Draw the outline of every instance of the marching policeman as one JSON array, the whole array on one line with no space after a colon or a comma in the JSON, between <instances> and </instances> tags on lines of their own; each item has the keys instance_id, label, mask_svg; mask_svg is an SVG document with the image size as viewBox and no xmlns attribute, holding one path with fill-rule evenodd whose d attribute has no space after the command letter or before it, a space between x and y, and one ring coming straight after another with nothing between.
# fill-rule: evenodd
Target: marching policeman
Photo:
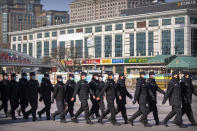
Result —
<instances>
[{"instance_id":1,"label":"marching policeman","mask_svg":"<svg viewBox=\"0 0 197 131\"><path fill-rule=\"evenodd\" d=\"M28 82L28 89L27 98L29 103L31 107L31 108L30 110L26 112L26 113L28 117L31 113L32 115L32 119L33 117L32 121L36 121L37 120L36 115L36 111L38 107L38 98L39 84L37 80L36 79L35 74L36 73L32 72L30 74L30 80Z\"/></svg>"},{"instance_id":2,"label":"marching policeman","mask_svg":"<svg viewBox=\"0 0 197 131\"><path fill-rule=\"evenodd\" d=\"M11 74L11 80L9 84L9 94L11 109L11 114L12 120L16 120L17 118L15 116L15 111L18 107L19 105L19 101L18 88L18 84L16 80L16 74L12 73L14 74Z\"/></svg>"},{"instance_id":3,"label":"marching policeman","mask_svg":"<svg viewBox=\"0 0 197 131\"><path fill-rule=\"evenodd\" d=\"M152 126L148 123L147 118L147 117L149 110L147 105L148 103L148 96L149 94L147 85L145 77L145 72L143 71L141 72L140 73L140 78L137 79L136 88L134 96L133 104L135 104L137 100L138 101L139 107L138 111L132 115L132 116L129 120L132 126L133 126L133 121L138 117L141 115L142 115L141 120L145 127L150 127Z\"/></svg>"},{"instance_id":4,"label":"marching policeman","mask_svg":"<svg viewBox=\"0 0 197 131\"><path fill-rule=\"evenodd\" d=\"M167 128L168 127L167 123L172 117L176 115L176 123L175 121L176 125L177 125L181 128L185 128L187 127L182 124L182 113L181 109L182 101L181 89L178 76L178 72L173 72L172 75L172 80L170 80L166 93L164 96L162 103L162 105L163 103L164 105L169 97L169 102L172 107L172 111L164 118L164 124Z\"/></svg>"},{"instance_id":5,"label":"marching policeman","mask_svg":"<svg viewBox=\"0 0 197 131\"><path fill-rule=\"evenodd\" d=\"M7 117L8 111L8 107L9 93L9 82L8 78L7 73L3 73L3 78L1 82L0 81L1 85L0 83L1 96L2 104L0 108L0 110L4 109L5 116Z\"/></svg>"},{"instance_id":6,"label":"marching policeman","mask_svg":"<svg viewBox=\"0 0 197 131\"><path fill-rule=\"evenodd\" d=\"M154 120L155 118L156 125L159 125L158 111L157 108L156 103L157 105L157 91L164 95L166 93L161 89L159 88L154 78L155 73L153 72L149 72L149 79L147 81L147 85L149 89L149 91L153 92L150 94L153 94L153 96L149 95L148 98L149 96L149 113L152 112L153 112Z\"/></svg>"},{"instance_id":7,"label":"marching policeman","mask_svg":"<svg viewBox=\"0 0 197 131\"><path fill-rule=\"evenodd\" d=\"M81 80L77 82L77 85L72 98L71 97L71 101L74 101L76 97L76 96L78 92L79 99L81 103L81 106L74 116L75 117L71 120L76 123L78 122L77 118L84 110L85 114L85 117L87 125L88 124L93 124L89 117L89 108L88 104L89 94L91 94L95 100L95 96L92 90L89 86L87 81L85 80L86 76L86 74L87 73L83 72L81 74Z\"/></svg>"},{"instance_id":8,"label":"marching policeman","mask_svg":"<svg viewBox=\"0 0 197 131\"><path fill-rule=\"evenodd\" d=\"M108 73L108 78L106 84L105 82L105 86L98 96L97 99L98 100L100 100L103 95L103 94L106 90L107 107L107 110L104 112L99 120L100 123L103 124L103 117L104 119L106 115L110 113L111 114L111 118L110 119L111 123L115 126L121 126L119 125L121 124L117 123L116 118L116 112L114 104L114 101L116 97L115 81L113 79L113 73L111 72ZM120 98L122 96L119 96L119 100Z\"/></svg>"},{"instance_id":9,"label":"marching policeman","mask_svg":"<svg viewBox=\"0 0 197 131\"><path fill-rule=\"evenodd\" d=\"M76 84L74 80L74 75L73 74L69 74L69 79L66 83L65 86L65 97L66 95L65 99L66 103L67 101L68 107L66 111L65 116L69 111L69 113L72 119L74 116L73 112L74 110L74 105L75 101L71 101L71 99L76 88Z\"/></svg>"},{"instance_id":10,"label":"marching policeman","mask_svg":"<svg viewBox=\"0 0 197 131\"><path fill-rule=\"evenodd\" d=\"M122 74L119 74L119 78L116 84L117 95L116 96L117 107L117 111L116 113L117 115L120 111L121 112L123 119L124 117L125 124L128 124L128 119L125 104L126 106L126 96L130 98L130 99L134 98L132 96L128 91L125 84L124 74L120 73ZM119 96L121 96L121 99L119 99Z\"/></svg>"},{"instance_id":11,"label":"marching policeman","mask_svg":"<svg viewBox=\"0 0 197 131\"><path fill-rule=\"evenodd\" d=\"M28 86L27 75L26 73L22 73L21 76L23 78L19 79L19 84L18 82L19 86L19 96L21 109L23 116L24 119L28 119L25 109L26 109L28 105L28 101L27 97L28 89L27 90Z\"/></svg>"},{"instance_id":12,"label":"marching policeman","mask_svg":"<svg viewBox=\"0 0 197 131\"><path fill-rule=\"evenodd\" d=\"M39 118L41 118L41 115L45 112L46 112L47 120L50 120L50 116L51 100L51 94L53 90L53 87L50 80L49 74L44 74L44 78L42 80L40 90L40 97L39 101L42 101L43 100L45 106L42 110L38 111Z\"/></svg>"},{"instance_id":13,"label":"marching policeman","mask_svg":"<svg viewBox=\"0 0 197 131\"><path fill-rule=\"evenodd\" d=\"M52 99L52 103L54 103L54 98L56 101L57 111L51 115L52 119L55 120L55 116L59 114L60 114L60 120L61 118L60 122L62 123L66 123L65 117L65 113L64 111L65 105L64 100L65 90L63 81L62 76L58 75L57 78L57 83L54 87L54 89Z\"/></svg>"}]
</instances>

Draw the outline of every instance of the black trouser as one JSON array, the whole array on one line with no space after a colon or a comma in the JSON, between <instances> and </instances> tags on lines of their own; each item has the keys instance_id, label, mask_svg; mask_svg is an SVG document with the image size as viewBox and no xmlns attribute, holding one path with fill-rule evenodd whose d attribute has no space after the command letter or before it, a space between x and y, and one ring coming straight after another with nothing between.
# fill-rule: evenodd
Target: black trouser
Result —
<instances>
[{"instance_id":1,"label":"black trouser","mask_svg":"<svg viewBox=\"0 0 197 131\"><path fill-rule=\"evenodd\" d=\"M156 107L156 103L157 102L153 101L149 103L149 110L148 114L151 112L153 112L154 120L157 122L159 122L158 114L157 105Z\"/></svg>"},{"instance_id":2,"label":"black trouser","mask_svg":"<svg viewBox=\"0 0 197 131\"><path fill-rule=\"evenodd\" d=\"M98 101L91 98L92 106L91 110L90 111L90 115L94 115L95 114L97 118L100 117L99 110L99 105Z\"/></svg>"},{"instance_id":3,"label":"black trouser","mask_svg":"<svg viewBox=\"0 0 197 131\"><path fill-rule=\"evenodd\" d=\"M56 101L57 111L51 115L54 117L55 117L55 116L60 114L60 119L63 120L65 119L65 110L64 112L65 105L64 100L60 101Z\"/></svg>"},{"instance_id":4,"label":"black trouser","mask_svg":"<svg viewBox=\"0 0 197 131\"><path fill-rule=\"evenodd\" d=\"M104 113L103 115L102 113L101 119L105 118L110 112L111 115L111 120L112 122L116 122L116 112L114 104L114 100L107 100L107 109Z\"/></svg>"},{"instance_id":5,"label":"black trouser","mask_svg":"<svg viewBox=\"0 0 197 131\"><path fill-rule=\"evenodd\" d=\"M175 123L178 125L181 125L182 123L182 116L181 105L174 105L172 106L172 110L164 119L164 123L167 124L167 123L172 117L176 115Z\"/></svg>"},{"instance_id":6,"label":"black trouser","mask_svg":"<svg viewBox=\"0 0 197 131\"><path fill-rule=\"evenodd\" d=\"M66 102L68 103L68 107L65 113L66 116L69 111L70 116L73 117L74 115L73 113L74 109L74 102L72 102L69 100Z\"/></svg>"},{"instance_id":7,"label":"black trouser","mask_svg":"<svg viewBox=\"0 0 197 131\"><path fill-rule=\"evenodd\" d=\"M10 100L11 110L11 114L12 118L16 118L15 115L15 111L19 106L19 104L18 100Z\"/></svg>"},{"instance_id":8,"label":"black trouser","mask_svg":"<svg viewBox=\"0 0 197 131\"><path fill-rule=\"evenodd\" d=\"M24 98L20 98L21 112L22 110L23 116L26 116L26 112L25 109L27 108L28 104L28 100Z\"/></svg>"},{"instance_id":9,"label":"black trouser","mask_svg":"<svg viewBox=\"0 0 197 131\"><path fill-rule=\"evenodd\" d=\"M195 118L194 120L193 112L191 106L191 104L189 103L184 103L182 106L182 114L183 116L186 112L186 114L188 118L191 123L195 123Z\"/></svg>"},{"instance_id":10,"label":"black trouser","mask_svg":"<svg viewBox=\"0 0 197 131\"><path fill-rule=\"evenodd\" d=\"M7 113L8 109L8 99L2 98L2 103L0 111L2 109L4 109L4 113Z\"/></svg>"},{"instance_id":11,"label":"black trouser","mask_svg":"<svg viewBox=\"0 0 197 131\"><path fill-rule=\"evenodd\" d=\"M121 112L123 119L124 117L125 122L129 121L128 120L126 109L125 105L127 105L125 103L118 101L117 102L117 106L116 113L117 115L120 111Z\"/></svg>"},{"instance_id":12,"label":"black trouser","mask_svg":"<svg viewBox=\"0 0 197 131\"><path fill-rule=\"evenodd\" d=\"M43 98L43 100L45 107L41 110L39 112L40 114L44 114L42 113L46 112L46 115L48 119L50 116L51 100L52 99L47 99Z\"/></svg>"},{"instance_id":13,"label":"black trouser","mask_svg":"<svg viewBox=\"0 0 197 131\"><path fill-rule=\"evenodd\" d=\"M36 97L35 99L30 99L28 100L30 104L31 108L30 110L26 112L26 113L28 117L31 113L34 120L35 118L36 120L36 111L38 106L38 102Z\"/></svg>"},{"instance_id":14,"label":"black trouser","mask_svg":"<svg viewBox=\"0 0 197 131\"><path fill-rule=\"evenodd\" d=\"M141 119L144 124L148 123L147 122L147 115L149 111L149 110L146 104L140 104L139 107L138 111L136 113L135 112L131 118L128 119L131 121L133 121L134 120L141 115L142 115Z\"/></svg>"},{"instance_id":15,"label":"black trouser","mask_svg":"<svg viewBox=\"0 0 197 131\"><path fill-rule=\"evenodd\" d=\"M77 118L84 110L85 114L85 119L88 120L89 118L89 110L88 101L86 100L80 100L81 102L81 106L78 110L75 115L75 118Z\"/></svg>"},{"instance_id":16,"label":"black trouser","mask_svg":"<svg viewBox=\"0 0 197 131\"><path fill-rule=\"evenodd\" d=\"M105 111L105 107L103 99L102 99L98 101L99 108L101 111L102 116L103 115Z\"/></svg>"}]
</instances>

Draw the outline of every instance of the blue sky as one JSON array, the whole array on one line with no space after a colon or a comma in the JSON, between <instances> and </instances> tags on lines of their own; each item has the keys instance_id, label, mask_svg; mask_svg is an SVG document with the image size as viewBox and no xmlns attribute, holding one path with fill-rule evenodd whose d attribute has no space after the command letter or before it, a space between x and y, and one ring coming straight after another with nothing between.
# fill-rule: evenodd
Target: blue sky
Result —
<instances>
[{"instance_id":1,"label":"blue sky","mask_svg":"<svg viewBox=\"0 0 197 131\"><path fill-rule=\"evenodd\" d=\"M71 0L41 0L42 5L43 3L43 8L46 10L60 10L64 11L67 10L68 12L69 8L69 3L73 1ZM179 1L181 0L166 0L168 2Z\"/></svg>"}]
</instances>

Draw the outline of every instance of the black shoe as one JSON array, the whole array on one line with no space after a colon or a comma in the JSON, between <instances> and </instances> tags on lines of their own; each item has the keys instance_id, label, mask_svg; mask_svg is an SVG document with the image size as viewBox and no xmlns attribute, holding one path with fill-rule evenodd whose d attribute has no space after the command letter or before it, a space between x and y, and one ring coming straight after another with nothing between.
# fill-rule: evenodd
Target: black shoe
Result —
<instances>
[{"instance_id":1,"label":"black shoe","mask_svg":"<svg viewBox=\"0 0 197 131\"><path fill-rule=\"evenodd\" d=\"M59 121L61 122L59 123L66 123L68 122L64 119Z\"/></svg>"},{"instance_id":2,"label":"black shoe","mask_svg":"<svg viewBox=\"0 0 197 131\"><path fill-rule=\"evenodd\" d=\"M193 122L192 121L191 126L197 126L197 123Z\"/></svg>"},{"instance_id":3,"label":"black shoe","mask_svg":"<svg viewBox=\"0 0 197 131\"><path fill-rule=\"evenodd\" d=\"M129 123L133 126L134 126L133 121L134 120L129 120Z\"/></svg>"},{"instance_id":4,"label":"black shoe","mask_svg":"<svg viewBox=\"0 0 197 131\"><path fill-rule=\"evenodd\" d=\"M18 116L21 116L21 112L22 111L18 110L17 111Z\"/></svg>"},{"instance_id":5,"label":"black shoe","mask_svg":"<svg viewBox=\"0 0 197 131\"><path fill-rule=\"evenodd\" d=\"M53 115L51 115L51 120L55 121L55 116Z\"/></svg>"},{"instance_id":6,"label":"black shoe","mask_svg":"<svg viewBox=\"0 0 197 131\"><path fill-rule=\"evenodd\" d=\"M148 123L146 123L145 122L144 127L151 127L153 126Z\"/></svg>"},{"instance_id":7,"label":"black shoe","mask_svg":"<svg viewBox=\"0 0 197 131\"><path fill-rule=\"evenodd\" d=\"M91 119L95 119L94 114L92 114L91 117Z\"/></svg>"},{"instance_id":8,"label":"black shoe","mask_svg":"<svg viewBox=\"0 0 197 131\"><path fill-rule=\"evenodd\" d=\"M168 122L164 122L163 124L165 127L169 127L170 126L166 123Z\"/></svg>"},{"instance_id":9,"label":"black shoe","mask_svg":"<svg viewBox=\"0 0 197 131\"><path fill-rule=\"evenodd\" d=\"M75 123L79 123L78 122L77 118L73 117L71 120Z\"/></svg>"},{"instance_id":10,"label":"black shoe","mask_svg":"<svg viewBox=\"0 0 197 131\"><path fill-rule=\"evenodd\" d=\"M41 113L39 112L37 112L38 115L41 120Z\"/></svg>"},{"instance_id":11,"label":"black shoe","mask_svg":"<svg viewBox=\"0 0 197 131\"><path fill-rule=\"evenodd\" d=\"M182 124L177 126L179 126L179 128L187 128L187 126Z\"/></svg>"},{"instance_id":12,"label":"black shoe","mask_svg":"<svg viewBox=\"0 0 197 131\"><path fill-rule=\"evenodd\" d=\"M51 118L49 115L46 119L46 120L50 120Z\"/></svg>"},{"instance_id":13,"label":"black shoe","mask_svg":"<svg viewBox=\"0 0 197 131\"><path fill-rule=\"evenodd\" d=\"M37 121L37 118L33 118L32 121Z\"/></svg>"},{"instance_id":14,"label":"black shoe","mask_svg":"<svg viewBox=\"0 0 197 131\"><path fill-rule=\"evenodd\" d=\"M28 119L28 116L25 115L23 118L24 119Z\"/></svg>"},{"instance_id":15,"label":"black shoe","mask_svg":"<svg viewBox=\"0 0 197 131\"><path fill-rule=\"evenodd\" d=\"M121 125L117 122L112 122L112 125L115 126L119 126Z\"/></svg>"},{"instance_id":16,"label":"black shoe","mask_svg":"<svg viewBox=\"0 0 197 131\"><path fill-rule=\"evenodd\" d=\"M8 117L8 113L6 111L5 116L6 117Z\"/></svg>"},{"instance_id":17,"label":"black shoe","mask_svg":"<svg viewBox=\"0 0 197 131\"><path fill-rule=\"evenodd\" d=\"M160 122L158 121L156 121L156 125L160 125Z\"/></svg>"},{"instance_id":18,"label":"black shoe","mask_svg":"<svg viewBox=\"0 0 197 131\"><path fill-rule=\"evenodd\" d=\"M12 117L12 120L17 120L17 118L16 117Z\"/></svg>"},{"instance_id":19,"label":"black shoe","mask_svg":"<svg viewBox=\"0 0 197 131\"><path fill-rule=\"evenodd\" d=\"M86 122L86 124L95 124L89 119L87 119Z\"/></svg>"},{"instance_id":20,"label":"black shoe","mask_svg":"<svg viewBox=\"0 0 197 131\"><path fill-rule=\"evenodd\" d=\"M128 124L128 121L125 121L125 124Z\"/></svg>"},{"instance_id":21,"label":"black shoe","mask_svg":"<svg viewBox=\"0 0 197 131\"><path fill-rule=\"evenodd\" d=\"M103 119L101 118L97 121L101 124L103 124Z\"/></svg>"}]
</instances>

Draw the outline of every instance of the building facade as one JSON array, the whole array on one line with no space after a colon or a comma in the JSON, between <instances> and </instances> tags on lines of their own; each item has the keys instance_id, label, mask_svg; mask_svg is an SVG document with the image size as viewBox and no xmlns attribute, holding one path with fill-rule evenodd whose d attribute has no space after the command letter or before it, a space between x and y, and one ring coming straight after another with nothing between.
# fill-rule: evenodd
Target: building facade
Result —
<instances>
[{"instance_id":1,"label":"building facade","mask_svg":"<svg viewBox=\"0 0 197 131\"><path fill-rule=\"evenodd\" d=\"M73 0L70 5L70 21L71 23L78 22L94 20L99 19L105 18L109 18L113 17L120 16L121 12L121 10L125 9L138 7L141 6L146 6L151 4L154 2L163 1L165 0L156 0L158 1L152 0Z\"/></svg>"},{"instance_id":2,"label":"building facade","mask_svg":"<svg viewBox=\"0 0 197 131\"><path fill-rule=\"evenodd\" d=\"M95 20L86 22L72 23L63 25L59 25L47 27L37 28L30 30L8 33L11 37L11 49L28 54L36 58L47 56L51 56L53 49L60 47L60 49L70 49L70 56L75 55L75 58L80 61L78 66L80 70L85 70L92 69L96 66L98 68L106 71L123 72L129 72L148 68L149 69L159 70L164 67L158 64L151 64L145 63L151 58L158 55L168 55L191 56L197 56L197 45L196 47L197 39L197 9L175 9L177 10L162 11L158 12L116 17L114 18Z\"/></svg>"}]
</instances>

